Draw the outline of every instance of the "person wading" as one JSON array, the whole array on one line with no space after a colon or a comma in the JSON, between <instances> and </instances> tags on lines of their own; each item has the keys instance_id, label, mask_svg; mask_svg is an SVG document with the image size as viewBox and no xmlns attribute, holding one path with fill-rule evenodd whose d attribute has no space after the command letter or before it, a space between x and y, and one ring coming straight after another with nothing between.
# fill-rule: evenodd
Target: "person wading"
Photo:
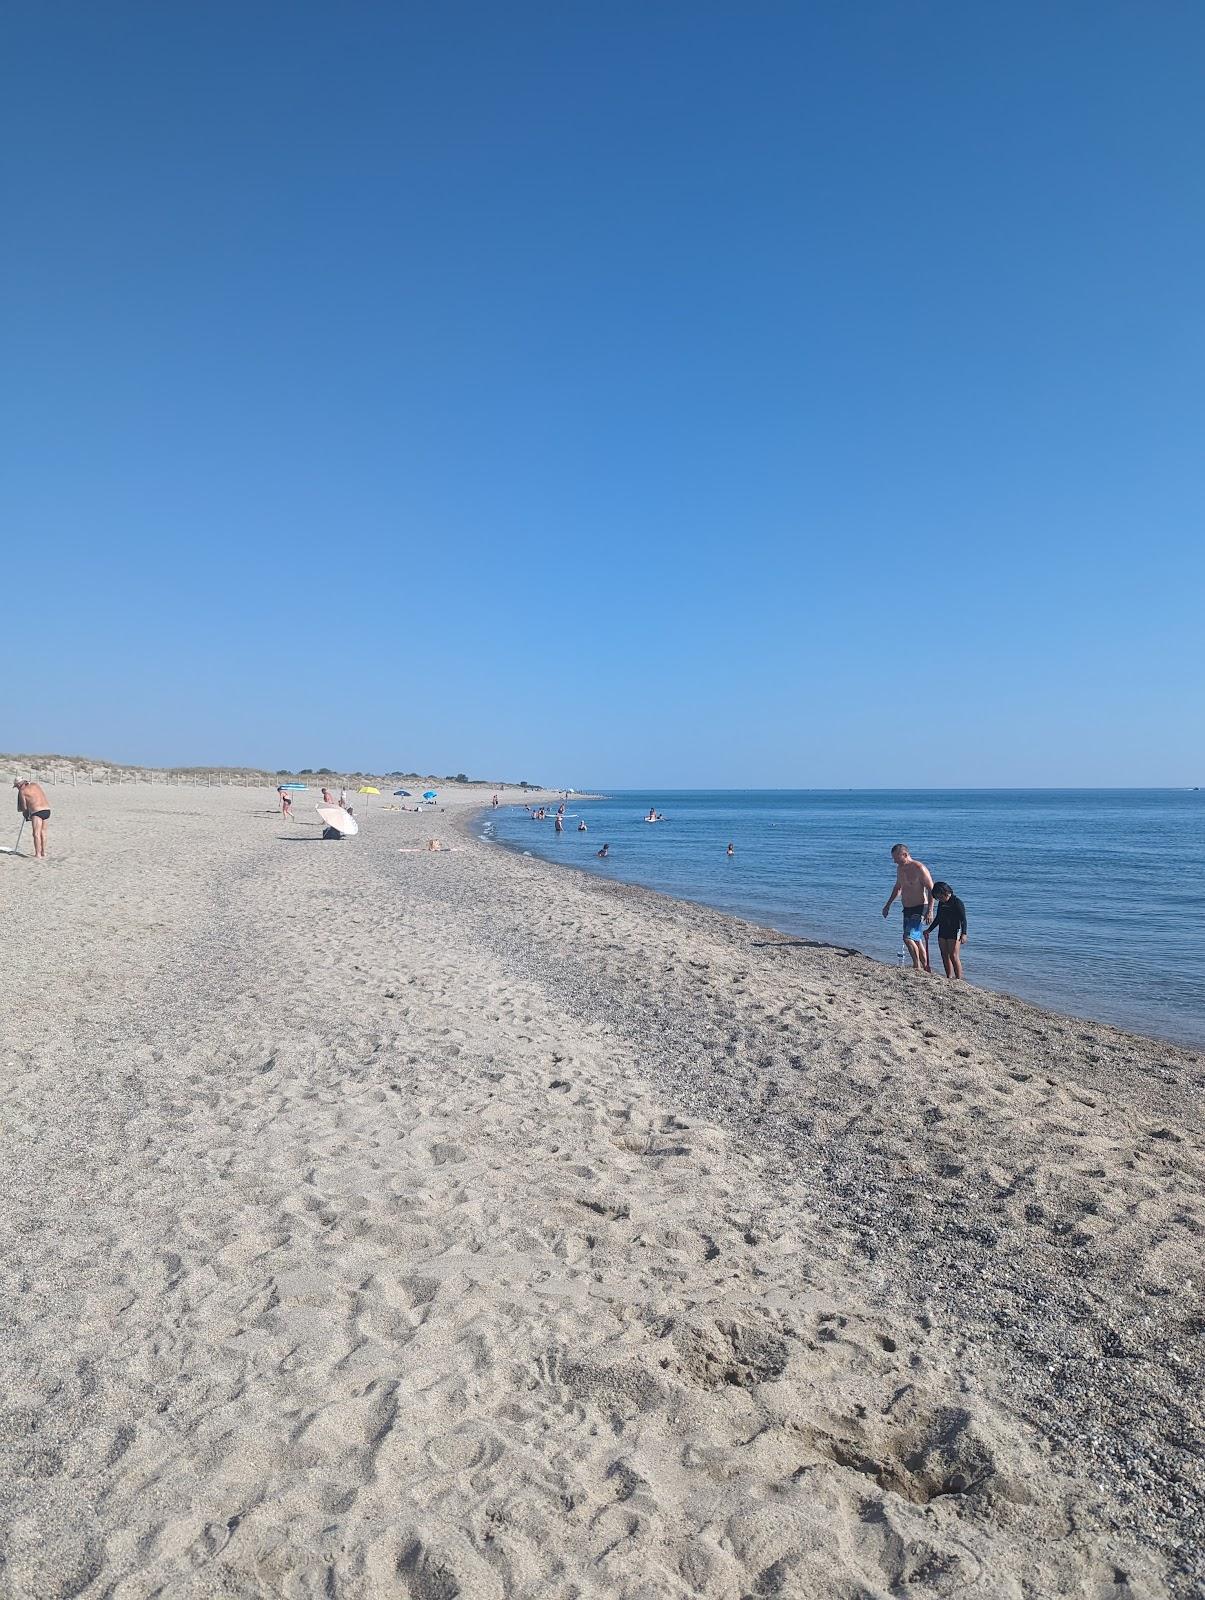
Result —
<instances>
[{"instance_id":1,"label":"person wading","mask_svg":"<svg viewBox=\"0 0 1205 1600\"><path fill-rule=\"evenodd\" d=\"M913 860L906 844L895 844L890 851L897 868L896 882L882 910L885 920L896 897L902 900L904 946L910 955L915 971L927 970L923 940L923 925L930 913L932 905L933 881L928 869L922 862Z\"/></svg>"}]
</instances>

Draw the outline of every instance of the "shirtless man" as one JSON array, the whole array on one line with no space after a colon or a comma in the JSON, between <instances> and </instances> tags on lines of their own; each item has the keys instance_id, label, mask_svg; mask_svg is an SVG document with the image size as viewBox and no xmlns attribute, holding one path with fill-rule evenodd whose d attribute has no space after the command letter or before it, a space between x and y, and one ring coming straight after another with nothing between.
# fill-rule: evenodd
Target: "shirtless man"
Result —
<instances>
[{"instance_id":1,"label":"shirtless man","mask_svg":"<svg viewBox=\"0 0 1205 1600\"><path fill-rule=\"evenodd\" d=\"M14 786L17 790L17 808L20 815L26 820L31 822L35 859L45 859L47 824L51 814L48 799L42 787L34 781L23 781L14 779Z\"/></svg>"},{"instance_id":2,"label":"shirtless man","mask_svg":"<svg viewBox=\"0 0 1205 1600\"><path fill-rule=\"evenodd\" d=\"M897 844L892 847L891 856L897 867L896 882L881 914L886 919L897 896L901 898L903 915L903 941L916 971L927 970L923 941L923 926L932 908L933 881L928 869L923 863L913 860L906 845Z\"/></svg>"}]
</instances>

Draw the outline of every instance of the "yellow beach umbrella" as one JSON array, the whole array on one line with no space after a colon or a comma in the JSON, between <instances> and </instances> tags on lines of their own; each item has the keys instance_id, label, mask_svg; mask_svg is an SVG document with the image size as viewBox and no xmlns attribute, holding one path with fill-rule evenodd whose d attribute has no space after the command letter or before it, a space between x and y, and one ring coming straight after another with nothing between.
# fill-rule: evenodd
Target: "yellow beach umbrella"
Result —
<instances>
[{"instance_id":1,"label":"yellow beach umbrella","mask_svg":"<svg viewBox=\"0 0 1205 1600\"><path fill-rule=\"evenodd\" d=\"M369 785L363 785L356 791L360 794L368 796L376 795L379 796L381 791L377 787Z\"/></svg>"}]
</instances>

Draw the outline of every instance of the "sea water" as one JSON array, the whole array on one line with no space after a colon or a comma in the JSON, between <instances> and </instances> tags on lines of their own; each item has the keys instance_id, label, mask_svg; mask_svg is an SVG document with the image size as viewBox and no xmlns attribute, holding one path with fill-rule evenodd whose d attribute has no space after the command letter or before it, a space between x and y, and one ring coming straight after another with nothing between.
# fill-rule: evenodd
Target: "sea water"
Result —
<instances>
[{"instance_id":1,"label":"sea water","mask_svg":"<svg viewBox=\"0 0 1205 1600\"><path fill-rule=\"evenodd\" d=\"M1185 790L829 791L639 791L588 801L568 800L566 832L555 834L551 815L536 823L522 806L488 812L482 830L504 844L589 871L709 905L790 934L851 947L884 961L896 962L902 949L899 901L886 922L880 912L895 880L889 847L901 841L966 903L969 931L963 959L968 981L1028 998L1051 1008L1192 1045L1205 1045L1205 793ZM665 815L661 823L644 822L651 805ZM610 858L600 862L594 851L609 842ZM936 935L931 938L933 966L940 972Z\"/></svg>"}]
</instances>

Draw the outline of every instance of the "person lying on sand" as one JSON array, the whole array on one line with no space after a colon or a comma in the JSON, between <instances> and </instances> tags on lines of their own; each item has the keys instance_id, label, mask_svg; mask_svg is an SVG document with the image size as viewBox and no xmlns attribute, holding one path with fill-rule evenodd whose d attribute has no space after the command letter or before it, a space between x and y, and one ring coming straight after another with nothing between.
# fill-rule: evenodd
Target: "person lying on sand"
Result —
<instances>
[{"instance_id":1,"label":"person lying on sand","mask_svg":"<svg viewBox=\"0 0 1205 1600\"><path fill-rule=\"evenodd\" d=\"M938 930L939 947L947 979L962 980L963 973L959 947L967 941L967 922L965 905L947 882L939 881L932 886L936 904L933 919L924 930L927 935L935 925Z\"/></svg>"},{"instance_id":2,"label":"person lying on sand","mask_svg":"<svg viewBox=\"0 0 1205 1600\"><path fill-rule=\"evenodd\" d=\"M891 906L897 897L901 897L903 917L903 943L911 958L914 970L927 970L923 941L922 926L931 909L933 881L927 867L921 862L913 860L906 844L895 844L890 851L897 868L896 882L882 910L884 920L888 917Z\"/></svg>"},{"instance_id":3,"label":"person lying on sand","mask_svg":"<svg viewBox=\"0 0 1205 1600\"><path fill-rule=\"evenodd\" d=\"M51 813L48 799L42 787L33 780L25 781L14 779L14 786L17 790L16 804L19 815L31 823L35 859L45 859L47 826Z\"/></svg>"}]
</instances>

